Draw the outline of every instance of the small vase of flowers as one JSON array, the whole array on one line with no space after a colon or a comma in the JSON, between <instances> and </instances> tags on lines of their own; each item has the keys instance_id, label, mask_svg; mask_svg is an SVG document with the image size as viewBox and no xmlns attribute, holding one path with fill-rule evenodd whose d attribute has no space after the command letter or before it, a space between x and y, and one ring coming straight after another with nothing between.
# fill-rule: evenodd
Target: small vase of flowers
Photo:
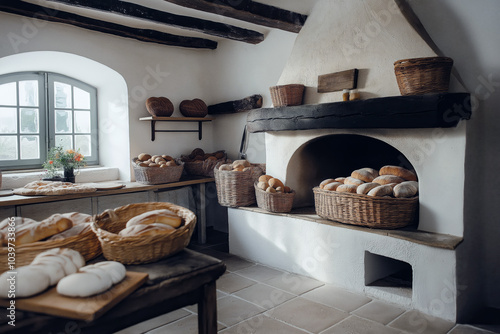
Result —
<instances>
[{"instance_id":1,"label":"small vase of flowers","mask_svg":"<svg viewBox=\"0 0 500 334\"><path fill-rule=\"evenodd\" d=\"M70 150L64 150L61 146L50 148L47 157L47 159L42 166L46 169L46 176L44 180L62 181L75 183L75 170L78 171L82 167L86 165L85 157L78 151ZM61 168L63 172L63 176L60 175Z\"/></svg>"}]
</instances>

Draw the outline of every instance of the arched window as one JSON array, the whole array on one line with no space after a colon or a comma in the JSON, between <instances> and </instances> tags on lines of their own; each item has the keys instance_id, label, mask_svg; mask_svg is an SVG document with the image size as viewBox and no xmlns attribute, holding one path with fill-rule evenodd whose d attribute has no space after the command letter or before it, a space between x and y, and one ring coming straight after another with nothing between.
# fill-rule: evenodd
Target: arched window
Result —
<instances>
[{"instance_id":1,"label":"arched window","mask_svg":"<svg viewBox=\"0 0 500 334\"><path fill-rule=\"evenodd\" d=\"M45 160L48 149L55 146L61 146L65 149L79 150L86 158L88 164L98 164L97 91L94 87L75 79L54 73L38 72L9 73L0 77L0 168L6 170L33 168L40 168Z\"/></svg>"}]
</instances>

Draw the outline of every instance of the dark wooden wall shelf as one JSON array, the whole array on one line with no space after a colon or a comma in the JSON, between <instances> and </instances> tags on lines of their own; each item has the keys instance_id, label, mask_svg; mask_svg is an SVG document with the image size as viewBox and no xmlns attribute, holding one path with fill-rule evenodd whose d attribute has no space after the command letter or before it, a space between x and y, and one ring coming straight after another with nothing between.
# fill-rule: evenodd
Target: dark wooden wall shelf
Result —
<instances>
[{"instance_id":1,"label":"dark wooden wall shelf","mask_svg":"<svg viewBox=\"0 0 500 334\"><path fill-rule=\"evenodd\" d=\"M210 117L202 117L204 118L198 117L160 117L150 116L148 117L142 117L138 119L141 121L151 121L151 141L155 141L155 134L158 132L197 132L199 140L203 139L202 138L202 122L210 122L216 118ZM198 122L198 130L156 130L156 121L168 122Z\"/></svg>"},{"instance_id":2,"label":"dark wooden wall shelf","mask_svg":"<svg viewBox=\"0 0 500 334\"><path fill-rule=\"evenodd\" d=\"M461 119L470 119L471 115L470 93L441 93L423 95L386 97L363 100L274 108L263 108L250 111L247 117L247 130L252 133L258 132L321 129L402 128L429 128L440 127L444 128L455 127Z\"/></svg>"}]
</instances>

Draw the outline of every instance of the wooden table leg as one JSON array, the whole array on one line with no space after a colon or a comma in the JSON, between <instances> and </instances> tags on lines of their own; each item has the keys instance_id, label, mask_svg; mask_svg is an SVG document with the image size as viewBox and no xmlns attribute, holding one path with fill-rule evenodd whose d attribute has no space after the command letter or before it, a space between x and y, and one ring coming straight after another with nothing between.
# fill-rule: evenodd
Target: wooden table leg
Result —
<instances>
[{"instance_id":1,"label":"wooden table leg","mask_svg":"<svg viewBox=\"0 0 500 334\"><path fill-rule=\"evenodd\" d=\"M202 289L202 294L198 303L198 328L199 334L217 334L217 312L216 289L216 284L214 280L213 282L206 284Z\"/></svg>"}]
</instances>

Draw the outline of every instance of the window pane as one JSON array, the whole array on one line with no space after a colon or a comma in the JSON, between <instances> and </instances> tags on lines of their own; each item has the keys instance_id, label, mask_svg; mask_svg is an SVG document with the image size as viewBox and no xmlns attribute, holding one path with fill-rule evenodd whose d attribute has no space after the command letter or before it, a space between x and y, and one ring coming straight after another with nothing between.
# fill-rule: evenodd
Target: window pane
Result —
<instances>
[{"instance_id":1,"label":"window pane","mask_svg":"<svg viewBox=\"0 0 500 334\"><path fill-rule=\"evenodd\" d=\"M58 133L71 133L72 131L72 112L69 110L56 110L55 113L55 132Z\"/></svg>"},{"instance_id":2,"label":"window pane","mask_svg":"<svg viewBox=\"0 0 500 334\"><path fill-rule=\"evenodd\" d=\"M37 109L26 109L22 108L24 109L20 109L20 133L38 133L39 131L39 110Z\"/></svg>"},{"instance_id":3,"label":"window pane","mask_svg":"<svg viewBox=\"0 0 500 334\"><path fill-rule=\"evenodd\" d=\"M70 135L56 135L55 138L55 146L62 146L62 147L64 150L73 149L72 136Z\"/></svg>"},{"instance_id":4,"label":"window pane","mask_svg":"<svg viewBox=\"0 0 500 334\"><path fill-rule=\"evenodd\" d=\"M75 148L76 150L80 150L79 152L85 156L91 156L91 136L89 135L76 135L75 138Z\"/></svg>"},{"instance_id":5,"label":"window pane","mask_svg":"<svg viewBox=\"0 0 500 334\"><path fill-rule=\"evenodd\" d=\"M39 146L39 136L21 136L20 139L20 145L21 159L39 159L40 157Z\"/></svg>"},{"instance_id":6,"label":"window pane","mask_svg":"<svg viewBox=\"0 0 500 334\"><path fill-rule=\"evenodd\" d=\"M75 133L90 133L91 131L91 115L90 111L75 110L74 114L75 120Z\"/></svg>"},{"instance_id":7,"label":"window pane","mask_svg":"<svg viewBox=\"0 0 500 334\"><path fill-rule=\"evenodd\" d=\"M32 106L37 107L39 99L38 96L38 80L31 80L27 81L19 81L19 106Z\"/></svg>"},{"instance_id":8,"label":"window pane","mask_svg":"<svg viewBox=\"0 0 500 334\"><path fill-rule=\"evenodd\" d=\"M12 83L8 83L0 85L0 105L10 105L14 106L17 105L16 84L16 82L10 82Z\"/></svg>"},{"instance_id":9,"label":"window pane","mask_svg":"<svg viewBox=\"0 0 500 334\"><path fill-rule=\"evenodd\" d=\"M17 133L17 113L16 108L0 108L0 133Z\"/></svg>"},{"instance_id":10,"label":"window pane","mask_svg":"<svg viewBox=\"0 0 500 334\"><path fill-rule=\"evenodd\" d=\"M70 85L58 82L54 82L54 92L55 104L56 108L71 108L72 106L71 87Z\"/></svg>"},{"instance_id":11,"label":"window pane","mask_svg":"<svg viewBox=\"0 0 500 334\"><path fill-rule=\"evenodd\" d=\"M90 109L90 93L76 87L74 87L74 108L83 109Z\"/></svg>"},{"instance_id":12,"label":"window pane","mask_svg":"<svg viewBox=\"0 0 500 334\"><path fill-rule=\"evenodd\" d=\"M17 152L17 136L0 136L0 160L16 160L18 155Z\"/></svg>"}]
</instances>

